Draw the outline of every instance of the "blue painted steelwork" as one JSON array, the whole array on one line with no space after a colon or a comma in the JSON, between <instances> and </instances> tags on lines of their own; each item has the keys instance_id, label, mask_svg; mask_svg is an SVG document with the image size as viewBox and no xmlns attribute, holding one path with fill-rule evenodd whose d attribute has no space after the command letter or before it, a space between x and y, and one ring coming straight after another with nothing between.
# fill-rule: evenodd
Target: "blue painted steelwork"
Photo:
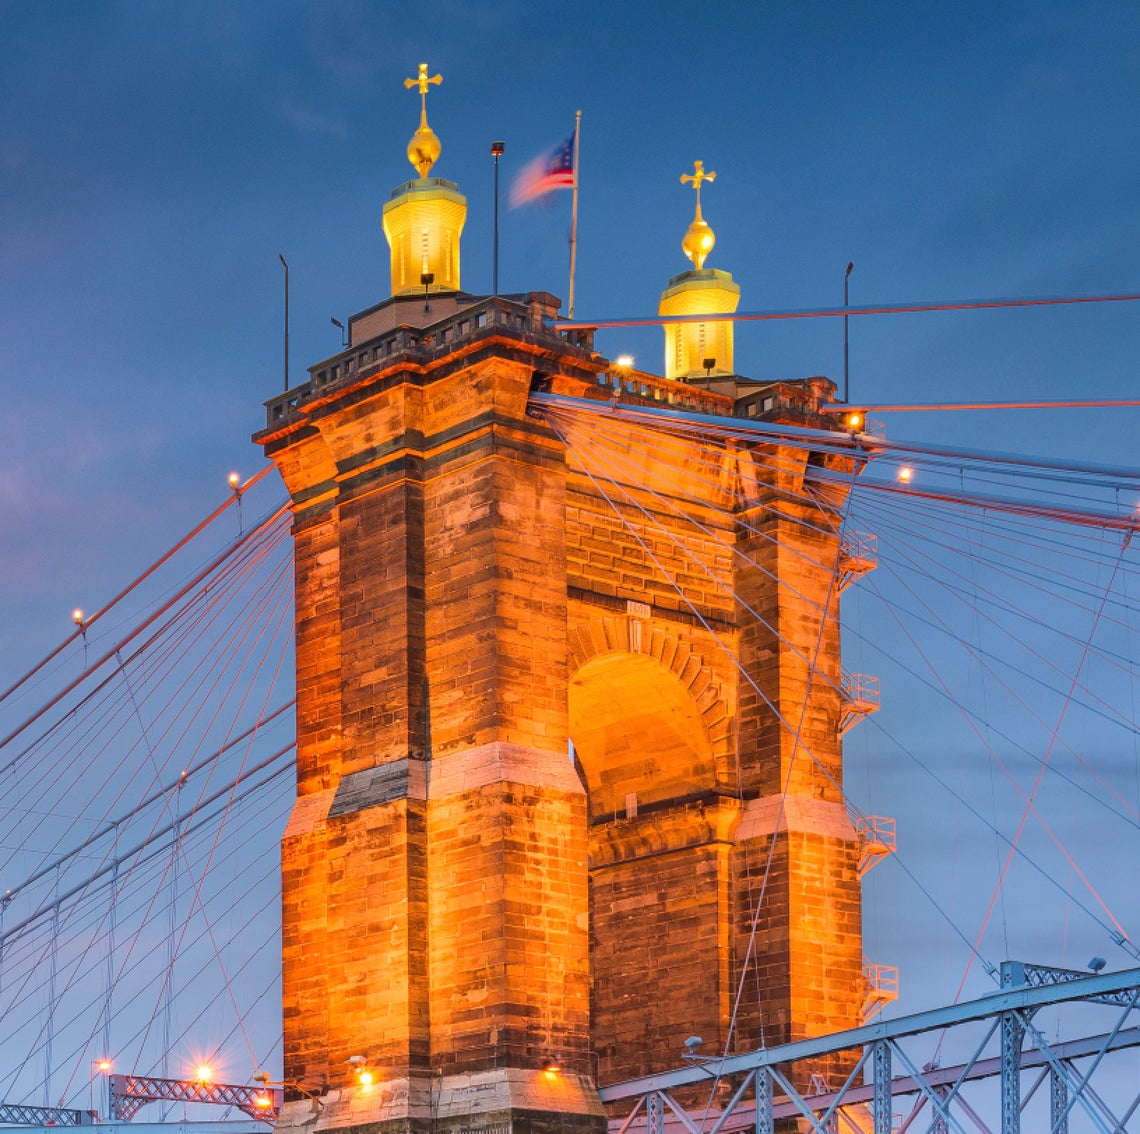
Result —
<instances>
[{"instance_id":1,"label":"blue painted steelwork","mask_svg":"<svg viewBox=\"0 0 1140 1134\"><path fill-rule=\"evenodd\" d=\"M20 1126L69 1127L94 1124L96 1115L92 1112L65 1108L14 1104L0 1104L0 1125Z\"/></svg>"},{"instance_id":2,"label":"blue painted steelwork","mask_svg":"<svg viewBox=\"0 0 1140 1134\"><path fill-rule=\"evenodd\" d=\"M918 1095L911 1114L928 1107L927 1130L966 1132L959 1115L967 1116L973 1129L989 1129L961 1093L966 1083L990 1076L1000 1076L1001 1134L1020 1134L1022 1114L1037 1085L1022 1099L1021 1071L1035 1069L1050 1077L1049 1119L1051 1134L1067 1134L1069 1113L1079 1105L1094 1130L1110 1134L1121 1129L1140 1105L1140 1093L1121 1120L1091 1088L1091 1077L1109 1052L1140 1045L1140 1027L1122 1027L1140 1003L1140 968L1096 975L1007 963L1002 970L1003 990L977 1000L747 1054L711 1059L663 1073L601 1088L604 1103L634 1100L634 1107L617 1134L629 1132L642 1105L651 1117L647 1134L665 1134L665 1113L673 1110L689 1133L701 1130L673 1099L669 1092L715 1079L734 1081L743 1076L728 1106L709 1115L713 1122L707 1134L742 1131L754 1118L756 1134L771 1134L778 1119L796 1118L822 1134L850 1125L848 1109L872 1103L875 1134L885 1134L892 1129L892 1099ZM1049 1043L1032 1021L1040 1008L1072 1002L1096 1003L1121 1009L1109 1033L1064 1043ZM967 1062L951 1068L919 1067L900 1042L978 1021L988 1024ZM796 1063L854 1050L862 1053L841 1089L803 1096L794 1085ZM754 1114L745 1113L743 1102L749 1084L754 1084ZM982 1058L996 1034L1000 1043L997 1057ZM858 1081L868 1064L873 1074L869 1085ZM1076 1069L1075 1060L1091 1060L1083 1072ZM784 1098L773 1099L772 1084L777 1083ZM894 1059L905 1074L892 1078ZM1026 1036L1036 1045L1023 1051Z\"/></svg>"}]
</instances>

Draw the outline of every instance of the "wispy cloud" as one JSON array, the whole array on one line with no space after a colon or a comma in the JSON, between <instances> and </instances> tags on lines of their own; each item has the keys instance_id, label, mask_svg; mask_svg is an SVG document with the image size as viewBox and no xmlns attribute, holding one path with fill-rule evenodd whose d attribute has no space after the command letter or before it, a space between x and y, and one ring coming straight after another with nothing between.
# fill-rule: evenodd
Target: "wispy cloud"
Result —
<instances>
[{"instance_id":1,"label":"wispy cloud","mask_svg":"<svg viewBox=\"0 0 1140 1134\"><path fill-rule=\"evenodd\" d=\"M276 109L279 116L284 122L302 135L325 135L345 140L349 135L347 127L343 121L323 114L308 107L301 105L291 98L284 97L278 100Z\"/></svg>"}]
</instances>

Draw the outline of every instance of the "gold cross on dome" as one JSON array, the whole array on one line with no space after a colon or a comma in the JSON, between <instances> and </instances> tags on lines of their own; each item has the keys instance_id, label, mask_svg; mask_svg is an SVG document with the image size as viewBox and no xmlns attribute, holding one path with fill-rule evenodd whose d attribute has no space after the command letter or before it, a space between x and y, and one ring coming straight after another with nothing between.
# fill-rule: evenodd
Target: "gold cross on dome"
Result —
<instances>
[{"instance_id":1,"label":"gold cross on dome","mask_svg":"<svg viewBox=\"0 0 1140 1134\"><path fill-rule=\"evenodd\" d=\"M690 175L682 175L680 179L682 184L692 184L696 192L696 199L698 214L700 207L700 188L703 181L715 181L716 173L712 171L705 172L702 161L694 161L694 173Z\"/></svg>"},{"instance_id":2,"label":"gold cross on dome","mask_svg":"<svg viewBox=\"0 0 1140 1134\"><path fill-rule=\"evenodd\" d=\"M442 75L438 73L434 76L428 77L428 65L425 61L419 64L418 74L417 78L405 78L404 83L407 90L417 86L421 97L421 105L422 114L426 121L426 95L430 84L438 85L442 84Z\"/></svg>"}]
</instances>

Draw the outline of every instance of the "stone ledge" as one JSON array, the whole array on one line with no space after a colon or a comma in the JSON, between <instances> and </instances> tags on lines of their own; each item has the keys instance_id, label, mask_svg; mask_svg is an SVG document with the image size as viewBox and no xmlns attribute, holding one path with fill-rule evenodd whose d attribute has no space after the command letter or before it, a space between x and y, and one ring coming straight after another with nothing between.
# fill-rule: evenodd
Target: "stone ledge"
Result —
<instances>
[{"instance_id":1,"label":"stone ledge","mask_svg":"<svg viewBox=\"0 0 1140 1134\"><path fill-rule=\"evenodd\" d=\"M737 842L769 836L776 828L776 821L779 816L779 831L809 834L851 842L859 840L843 804L796 795L786 795L781 811L781 796L768 796L748 801L735 836Z\"/></svg>"},{"instance_id":2,"label":"stone ledge","mask_svg":"<svg viewBox=\"0 0 1140 1134\"><path fill-rule=\"evenodd\" d=\"M481 746L435 755L428 766L428 800L435 800L447 798L494 784L515 784L552 789L583 796L584 790L568 754L502 742L492 742Z\"/></svg>"}]
</instances>

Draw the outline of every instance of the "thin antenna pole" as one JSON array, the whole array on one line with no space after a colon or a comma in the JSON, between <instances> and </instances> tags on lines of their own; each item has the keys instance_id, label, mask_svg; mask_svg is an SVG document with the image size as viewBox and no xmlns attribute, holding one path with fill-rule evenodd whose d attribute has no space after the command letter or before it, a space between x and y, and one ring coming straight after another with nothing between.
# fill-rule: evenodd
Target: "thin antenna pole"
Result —
<instances>
[{"instance_id":1,"label":"thin antenna pole","mask_svg":"<svg viewBox=\"0 0 1140 1134\"><path fill-rule=\"evenodd\" d=\"M849 262L845 271L844 280L844 387L844 403L849 402L849 351L848 328L848 280L854 266L853 262Z\"/></svg>"},{"instance_id":2,"label":"thin antenna pole","mask_svg":"<svg viewBox=\"0 0 1140 1134\"><path fill-rule=\"evenodd\" d=\"M579 178L579 146L581 111L577 110L576 117L573 164L574 168L571 236L570 247L570 277L568 311L569 319L574 317L575 293L576 258Z\"/></svg>"},{"instance_id":3,"label":"thin antenna pole","mask_svg":"<svg viewBox=\"0 0 1140 1134\"><path fill-rule=\"evenodd\" d=\"M279 253L279 259L285 270L284 283L284 390L288 393L289 387L289 266L283 255Z\"/></svg>"}]
</instances>

